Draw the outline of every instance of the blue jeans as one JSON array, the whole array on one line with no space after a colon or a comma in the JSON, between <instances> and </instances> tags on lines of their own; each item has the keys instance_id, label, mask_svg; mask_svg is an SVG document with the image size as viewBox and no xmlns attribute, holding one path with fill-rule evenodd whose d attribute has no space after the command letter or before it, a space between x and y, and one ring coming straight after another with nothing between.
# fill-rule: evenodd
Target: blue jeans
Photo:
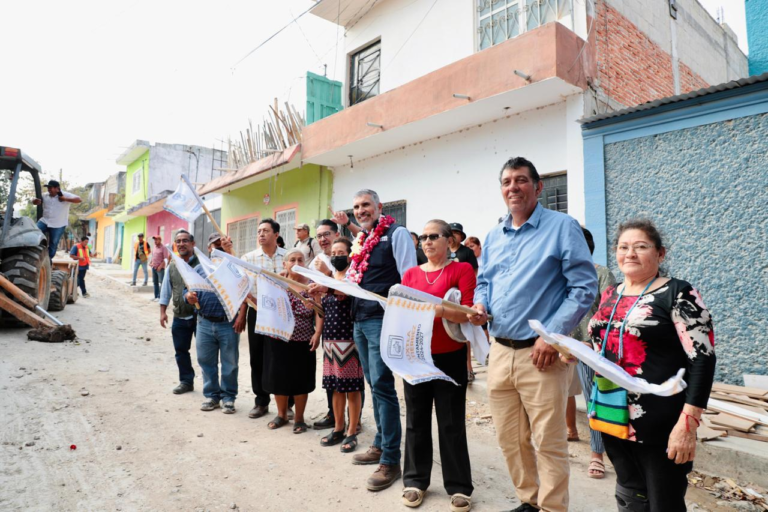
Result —
<instances>
[{"instance_id":1,"label":"blue jeans","mask_svg":"<svg viewBox=\"0 0 768 512\"><path fill-rule=\"evenodd\" d=\"M203 395L207 398L217 401L235 401L238 389L239 334L235 333L232 322L214 322L198 317L197 321L196 340L197 358L203 374ZM219 354L221 361L221 381L219 381Z\"/></svg>"},{"instance_id":2,"label":"blue jeans","mask_svg":"<svg viewBox=\"0 0 768 512\"><path fill-rule=\"evenodd\" d=\"M196 320L194 317L186 320L174 317L171 330L175 352L175 357L179 372L179 382L193 385L195 373L192 364L190 353L192 339L196 329Z\"/></svg>"},{"instance_id":3,"label":"blue jeans","mask_svg":"<svg viewBox=\"0 0 768 512\"><path fill-rule=\"evenodd\" d=\"M400 417L400 409L395 386L394 375L382 360L380 348L380 338L383 320L379 317L354 323L354 338L363 368L365 378L372 390L372 400L377 432L373 441L373 445L382 449L381 464L394 465L400 465L401 453L400 447L402 432Z\"/></svg>"},{"instance_id":4,"label":"blue jeans","mask_svg":"<svg viewBox=\"0 0 768 512\"><path fill-rule=\"evenodd\" d=\"M59 242L67 226L56 228L49 228L42 220L37 222L37 226L44 234L49 236L49 255L51 260L54 258Z\"/></svg>"},{"instance_id":5,"label":"blue jeans","mask_svg":"<svg viewBox=\"0 0 768 512\"><path fill-rule=\"evenodd\" d=\"M85 277L88 270L90 266L78 266L77 284L81 291L83 296L87 294L85 282Z\"/></svg>"},{"instance_id":6,"label":"blue jeans","mask_svg":"<svg viewBox=\"0 0 768 512\"><path fill-rule=\"evenodd\" d=\"M142 262L138 258L134 260L134 266L132 284L136 284L139 266L143 269L144 277L144 281L143 285L146 286L148 281L148 272L147 268L148 262Z\"/></svg>"},{"instance_id":7,"label":"blue jeans","mask_svg":"<svg viewBox=\"0 0 768 512\"><path fill-rule=\"evenodd\" d=\"M154 292L154 296L156 299L160 297L160 289L163 282L164 276L164 270L157 270L153 268L152 271L153 282ZM135 281L135 276L134 279Z\"/></svg>"}]
</instances>

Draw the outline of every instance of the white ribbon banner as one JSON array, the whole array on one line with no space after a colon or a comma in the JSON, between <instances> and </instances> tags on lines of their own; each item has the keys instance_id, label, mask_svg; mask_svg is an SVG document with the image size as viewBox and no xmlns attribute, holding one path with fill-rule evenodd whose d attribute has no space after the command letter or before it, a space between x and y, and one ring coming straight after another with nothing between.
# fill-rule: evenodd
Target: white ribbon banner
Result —
<instances>
[{"instance_id":1,"label":"white ribbon banner","mask_svg":"<svg viewBox=\"0 0 768 512\"><path fill-rule=\"evenodd\" d=\"M186 262L180 257L173 253L171 253L172 258L184 282L189 290L197 292L212 292L214 291L213 287L205 278L200 275Z\"/></svg>"},{"instance_id":2,"label":"white ribbon banner","mask_svg":"<svg viewBox=\"0 0 768 512\"><path fill-rule=\"evenodd\" d=\"M291 307L289 298L285 288L263 274L259 274L257 278L257 285L258 293L257 302L258 312L255 327L255 332L288 342L292 336L295 325L295 319Z\"/></svg>"},{"instance_id":3,"label":"white ribbon banner","mask_svg":"<svg viewBox=\"0 0 768 512\"><path fill-rule=\"evenodd\" d=\"M396 374L412 385L437 379L457 383L434 365L431 353L431 340L435 315L436 302L440 303L442 299L396 284L390 290L382 326L380 348L383 361ZM424 301L414 300L414 296L426 295L434 300Z\"/></svg>"},{"instance_id":4,"label":"white ribbon banner","mask_svg":"<svg viewBox=\"0 0 768 512\"><path fill-rule=\"evenodd\" d=\"M652 394L660 396L671 396L682 392L688 385L682 380L686 369L682 368L675 375L661 384L651 384L644 380L630 375L623 368L608 360L583 343L564 335L550 332L537 320L528 320L529 326L547 343L575 357L604 377L630 392L641 394Z\"/></svg>"},{"instance_id":5,"label":"white ribbon banner","mask_svg":"<svg viewBox=\"0 0 768 512\"><path fill-rule=\"evenodd\" d=\"M337 290L347 295L362 299L376 301L380 303L382 307L386 308L387 302L371 292L364 290L357 284L347 281L340 281L315 270L296 265L292 268L294 272L308 278L316 283L329 288Z\"/></svg>"},{"instance_id":6,"label":"white ribbon banner","mask_svg":"<svg viewBox=\"0 0 768 512\"><path fill-rule=\"evenodd\" d=\"M479 364L486 366L490 349L490 343L482 327L474 325L468 322L463 322L459 324L461 332L470 344L473 356ZM445 296L446 300L459 304L461 303L461 292L456 288L451 288ZM443 319L445 324L446 319Z\"/></svg>"},{"instance_id":7,"label":"white ribbon banner","mask_svg":"<svg viewBox=\"0 0 768 512\"><path fill-rule=\"evenodd\" d=\"M163 208L174 215L185 221L192 223L203 213L201 202L194 188L186 176L182 174L182 179L173 194L167 198Z\"/></svg>"},{"instance_id":8,"label":"white ribbon banner","mask_svg":"<svg viewBox=\"0 0 768 512\"><path fill-rule=\"evenodd\" d=\"M232 321L236 316L241 305L245 300L250 290L250 278L239 266L227 261L222 261L214 271L209 274L207 280L213 286L213 290L217 296L226 314L228 321Z\"/></svg>"}]
</instances>

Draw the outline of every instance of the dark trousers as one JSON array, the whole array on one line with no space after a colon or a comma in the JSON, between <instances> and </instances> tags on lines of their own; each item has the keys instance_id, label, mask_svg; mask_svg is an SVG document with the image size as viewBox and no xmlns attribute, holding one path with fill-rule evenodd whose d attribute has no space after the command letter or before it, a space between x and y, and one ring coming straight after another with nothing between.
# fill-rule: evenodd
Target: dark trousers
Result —
<instances>
[{"instance_id":1,"label":"dark trousers","mask_svg":"<svg viewBox=\"0 0 768 512\"><path fill-rule=\"evenodd\" d=\"M620 439L605 433L602 437L606 452L616 471L616 494L618 510L630 512L686 512L685 497L688 485L687 474L692 470L693 462L678 465L667 458L666 445L648 445Z\"/></svg>"},{"instance_id":2,"label":"dark trousers","mask_svg":"<svg viewBox=\"0 0 768 512\"><path fill-rule=\"evenodd\" d=\"M256 396L255 401L255 406L268 406L270 402L270 394L265 391L263 387L262 378L264 362L264 345L266 336L255 332L255 327L257 316L257 311L248 306L247 315L247 323L251 373L251 382L253 391ZM289 407L293 407L294 403L292 395L289 399Z\"/></svg>"},{"instance_id":3,"label":"dark trousers","mask_svg":"<svg viewBox=\"0 0 768 512\"><path fill-rule=\"evenodd\" d=\"M83 295L87 293L86 289L85 278L87 272L89 268L88 266L78 267L77 283Z\"/></svg>"},{"instance_id":4,"label":"dark trousers","mask_svg":"<svg viewBox=\"0 0 768 512\"><path fill-rule=\"evenodd\" d=\"M193 318L186 320L178 318L173 319L171 331L175 350L175 357L179 372L179 382L193 385L195 373L193 368L190 354L191 342L196 330L196 320L193 316Z\"/></svg>"},{"instance_id":5,"label":"dark trousers","mask_svg":"<svg viewBox=\"0 0 768 512\"><path fill-rule=\"evenodd\" d=\"M158 270L153 268L152 273L154 292L154 296L156 299L160 297L160 292L162 284L164 277L164 270Z\"/></svg>"},{"instance_id":6,"label":"dark trousers","mask_svg":"<svg viewBox=\"0 0 768 512\"><path fill-rule=\"evenodd\" d=\"M405 458L403 480L405 486L425 490L429 487L433 460L432 433L431 423L433 402L437 421L444 487L449 494L461 493L470 496L473 490L465 424L465 412L467 381L466 347L457 351L443 354L433 354L433 361L437 367L457 382L459 386L446 381L434 380L414 385L404 382L404 391L406 406Z\"/></svg>"}]
</instances>

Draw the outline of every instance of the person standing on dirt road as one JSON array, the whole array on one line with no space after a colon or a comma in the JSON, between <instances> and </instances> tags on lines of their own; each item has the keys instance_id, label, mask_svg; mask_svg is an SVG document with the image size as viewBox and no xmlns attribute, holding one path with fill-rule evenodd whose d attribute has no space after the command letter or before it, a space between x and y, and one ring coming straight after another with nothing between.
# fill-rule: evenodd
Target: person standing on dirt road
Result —
<instances>
[{"instance_id":1,"label":"person standing on dirt road","mask_svg":"<svg viewBox=\"0 0 768 512\"><path fill-rule=\"evenodd\" d=\"M168 321L167 310L168 305L172 302L173 306L173 319L171 331L175 352L175 357L179 372L179 385L173 389L173 394L183 394L194 390L194 381L195 373L193 368L190 354L191 342L197 326L194 306L186 303L183 296L185 284L173 260L166 270L168 274L168 279L163 279L159 300L160 308L160 326L165 328ZM175 242L179 256L193 268L200 264L194 252L195 244L194 236L185 230L180 230L176 235Z\"/></svg>"},{"instance_id":2,"label":"person standing on dirt road","mask_svg":"<svg viewBox=\"0 0 768 512\"><path fill-rule=\"evenodd\" d=\"M159 236L153 236L154 245L152 249L151 257L149 264L152 270L154 293L154 301L158 301L160 296L160 288L163 282L167 259L170 258L170 251L162 243L162 238Z\"/></svg>"},{"instance_id":3,"label":"person standing on dirt road","mask_svg":"<svg viewBox=\"0 0 768 512\"><path fill-rule=\"evenodd\" d=\"M70 252L70 255L73 259L78 261L78 270L77 283L81 291L84 298L90 297L86 290L85 280L85 276L89 268L90 260L90 254L88 246L88 236L82 236L80 242L74 246Z\"/></svg>"},{"instance_id":4,"label":"person standing on dirt road","mask_svg":"<svg viewBox=\"0 0 768 512\"><path fill-rule=\"evenodd\" d=\"M35 198L31 201L35 205L43 204L43 217L38 221L37 226L43 233L49 237L49 256L52 261L60 240L69 222L69 209L71 204L81 203L82 199L77 195L62 191L59 182L55 180L51 180L44 186L48 189L48 193L42 195L42 199Z\"/></svg>"},{"instance_id":5,"label":"person standing on dirt road","mask_svg":"<svg viewBox=\"0 0 768 512\"><path fill-rule=\"evenodd\" d=\"M138 241L134 244L133 253L134 262L133 267L133 278L131 282L131 286L135 286L136 284L139 267L143 268L144 278L143 286L147 286L148 280L148 271L147 266L149 257L151 253L149 245L144 238L144 233L138 233Z\"/></svg>"},{"instance_id":6,"label":"person standing on dirt road","mask_svg":"<svg viewBox=\"0 0 768 512\"><path fill-rule=\"evenodd\" d=\"M239 335L245 328L246 316L238 313L233 321L228 321L226 314L216 294L212 292L185 291L184 298L189 305L201 304L197 313L196 346L198 361L203 374L203 393L206 399L201 407L201 411L211 411L222 406L224 414L234 414L238 388ZM223 237L218 233L213 233L209 236L208 245L209 254L215 247L232 255L232 240L228 237ZM201 265L197 265L194 270L205 278L205 272ZM221 381L219 377L219 358L221 362Z\"/></svg>"}]
</instances>

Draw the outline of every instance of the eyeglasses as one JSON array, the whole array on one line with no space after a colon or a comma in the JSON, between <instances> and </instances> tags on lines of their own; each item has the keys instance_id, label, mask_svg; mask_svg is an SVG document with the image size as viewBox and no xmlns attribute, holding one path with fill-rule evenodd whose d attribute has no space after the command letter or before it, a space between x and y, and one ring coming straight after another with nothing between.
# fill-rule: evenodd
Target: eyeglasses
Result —
<instances>
[{"instance_id":1,"label":"eyeglasses","mask_svg":"<svg viewBox=\"0 0 768 512\"><path fill-rule=\"evenodd\" d=\"M329 238L332 236L333 232L329 231L330 232L316 233L316 238L319 239L324 239Z\"/></svg>"},{"instance_id":2,"label":"eyeglasses","mask_svg":"<svg viewBox=\"0 0 768 512\"><path fill-rule=\"evenodd\" d=\"M438 240L440 237L444 237L446 235L438 234L431 234L427 235L420 235L418 238L419 241L423 243L427 240L434 241Z\"/></svg>"},{"instance_id":3,"label":"eyeglasses","mask_svg":"<svg viewBox=\"0 0 768 512\"><path fill-rule=\"evenodd\" d=\"M176 242L178 244L184 244L189 243L192 241L189 239L177 239Z\"/></svg>"},{"instance_id":4,"label":"eyeglasses","mask_svg":"<svg viewBox=\"0 0 768 512\"><path fill-rule=\"evenodd\" d=\"M636 253L646 253L656 247L648 244L640 243L641 244L636 244L632 246L622 244L622 245L617 246L616 252L620 254L624 254L628 253L631 247Z\"/></svg>"}]
</instances>

